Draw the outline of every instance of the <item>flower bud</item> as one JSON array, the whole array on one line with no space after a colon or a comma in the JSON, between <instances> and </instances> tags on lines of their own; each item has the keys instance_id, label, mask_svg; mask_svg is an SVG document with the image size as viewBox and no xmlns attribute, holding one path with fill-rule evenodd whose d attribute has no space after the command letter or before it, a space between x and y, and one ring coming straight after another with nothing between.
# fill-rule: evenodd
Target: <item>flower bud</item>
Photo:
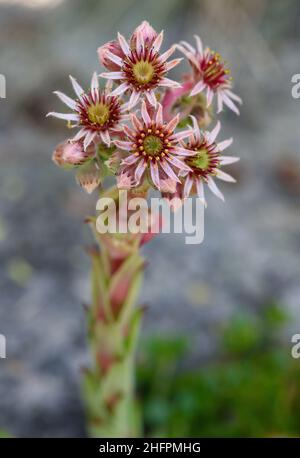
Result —
<instances>
[{"instance_id":1,"label":"flower bud","mask_svg":"<svg viewBox=\"0 0 300 458\"><path fill-rule=\"evenodd\" d=\"M146 46L151 47L158 34L157 33L153 28L147 21L143 21L135 30L132 35L130 40L130 44L132 48L136 48L137 38L137 34L140 33L143 39Z\"/></svg>"},{"instance_id":2,"label":"flower bud","mask_svg":"<svg viewBox=\"0 0 300 458\"><path fill-rule=\"evenodd\" d=\"M120 46L119 42L115 40L116 41L110 41L98 48L97 52L100 63L102 65L107 69L111 71L119 71L120 67L108 58L107 53L108 51L115 55L119 56L123 59L125 56Z\"/></svg>"},{"instance_id":3,"label":"flower bud","mask_svg":"<svg viewBox=\"0 0 300 458\"><path fill-rule=\"evenodd\" d=\"M94 152L90 147L87 151L84 151L82 142L77 142L65 141L57 146L57 147L53 154L52 158L55 164L62 167L67 167L65 168L71 167L78 166L82 164L88 159L89 159Z\"/></svg>"}]
</instances>

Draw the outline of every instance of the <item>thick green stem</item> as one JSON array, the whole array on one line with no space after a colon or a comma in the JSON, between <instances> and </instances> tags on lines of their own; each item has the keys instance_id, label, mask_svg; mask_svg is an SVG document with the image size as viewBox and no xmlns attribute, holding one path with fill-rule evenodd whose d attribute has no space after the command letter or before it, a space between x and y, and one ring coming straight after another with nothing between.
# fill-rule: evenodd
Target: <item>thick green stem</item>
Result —
<instances>
[{"instance_id":1,"label":"thick green stem","mask_svg":"<svg viewBox=\"0 0 300 458\"><path fill-rule=\"evenodd\" d=\"M137 406L134 395L135 381L134 361L137 338L143 311L135 306L136 297L138 293L144 266L144 261L139 252L139 244L130 242L130 250L127 245L125 251L120 252L119 258L115 253L115 248L119 246L120 240L114 235L106 235L109 239L100 237L96 234L98 247L90 251L92 262L92 302L87 312L88 322L88 338L92 360L91 368L85 371L84 376L83 392L86 408L89 435L93 437L138 437L141 430ZM111 244L115 244L113 251Z\"/></svg>"}]
</instances>

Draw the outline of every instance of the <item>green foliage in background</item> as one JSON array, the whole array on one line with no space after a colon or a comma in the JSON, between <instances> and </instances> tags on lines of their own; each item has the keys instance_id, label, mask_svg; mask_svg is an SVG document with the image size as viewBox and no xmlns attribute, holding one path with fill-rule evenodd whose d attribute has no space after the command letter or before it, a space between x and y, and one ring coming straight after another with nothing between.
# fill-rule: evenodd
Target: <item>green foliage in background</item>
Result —
<instances>
[{"instance_id":1,"label":"green foliage in background","mask_svg":"<svg viewBox=\"0 0 300 458\"><path fill-rule=\"evenodd\" d=\"M219 361L183 372L181 365L183 359L189 350L187 340L175 338L153 338L145 344L141 354L138 374L140 402L144 410L145 428L147 436L176 437L218 436L225 437L251 437L300 436L300 362L291 358L290 347L284 347L278 343L278 336L287 320L280 307L271 303L265 309L263 316L258 317L249 313L244 313L234 317L227 327L222 329L221 338L223 352Z\"/></svg>"}]
</instances>

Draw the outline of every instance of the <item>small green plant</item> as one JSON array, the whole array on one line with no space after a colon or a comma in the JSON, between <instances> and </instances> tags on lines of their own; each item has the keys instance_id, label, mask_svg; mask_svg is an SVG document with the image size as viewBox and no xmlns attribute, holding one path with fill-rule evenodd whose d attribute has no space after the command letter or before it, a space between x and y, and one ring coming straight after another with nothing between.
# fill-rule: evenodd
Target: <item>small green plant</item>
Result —
<instances>
[{"instance_id":1,"label":"small green plant","mask_svg":"<svg viewBox=\"0 0 300 458\"><path fill-rule=\"evenodd\" d=\"M300 364L290 357L290 349L278 344L278 334L288 319L277 304L268 304L260 317L250 313L243 313L234 317L231 321L221 332L222 353L218 361L200 368L183 371L181 366L189 343L181 338L155 338L145 344L144 349L141 353L138 376L140 398L144 407L144 418L146 434L150 436L173 437L251 437L300 436Z\"/></svg>"}]
</instances>

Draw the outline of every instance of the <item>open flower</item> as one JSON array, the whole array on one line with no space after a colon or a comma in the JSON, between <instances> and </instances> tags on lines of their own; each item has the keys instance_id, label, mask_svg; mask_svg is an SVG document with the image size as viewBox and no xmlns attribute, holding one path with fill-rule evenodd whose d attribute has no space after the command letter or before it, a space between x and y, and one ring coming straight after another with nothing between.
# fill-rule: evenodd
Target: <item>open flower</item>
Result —
<instances>
[{"instance_id":1,"label":"open flower","mask_svg":"<svg viewBox=\"0 0 300 458\"><path fill-rule=\"evenodd\" d=\"M133 128L125 126L124 130L127 136L127 141L114 140L115 145L119 148L128 152L128 156L122 161L120 172L118 176L118 187L123 188L137 187L140 184L146 170L150 173L148 175L154 187L160 190L164 189L166 183L170 182L175 183L180 181L178 176L180 172L187 172L191 171L190 167L181 160L184 156L193 154L180 144L179 141L194 134L191 129L175 133L175 129L178 123L179 119L178 115L166 124L163 120L162 107L159 103L156 111L151 117L145 103L143 100L141 111L142 119L137 118L135 114L130 115Z\"/></svg>"},{"instance_id":2,"label":"open flower","mask_svg":"<svg viewBox=\"0 0 300 458\"><path fill-rule=\"evenodd\" d=\"M230 70L226 68L225 62L224 62L219 54L206 47L203 51L203 46L200 38L195 34L196 45L196 49L188 43L183 41L177 47L188 59L192 67L196 84L194 86L190 94L192 96L206 90L207 106L211 105L214 95L217 95L218 112L222 111L224 104L237 114L239 114L239 110L235 102L242 104L242 99L232 92L232 79L230 76Z\"/></svg>"},{"instance_id":3,"label":"open flower","mask_svg":"<svg viewBox=\"0 0 300 458\"><path fill-rule=\"evenodd\" d=\"M119 99L115 96L110 96L108 87L104 90L100 89L97 75L95 72L92 78L90 91L85 92L75 79L71 75L70 78L77 97L76 101L61 92L57 91L53 92L72 110L72 113L64 113L50 112L47 116L52 116L57 118L66 120L70 123L71 127L80 127L80 129L73 139L73 141L82 140L85 151L92 142L98 143L102 141L109 146L111 142L110 134L120 129L120 123L124 118L123 112L125 107L121 105ZM71 125L72 121L75 124Z\"/></svg>"},{"instance_id":4,"label":"open flower","mask_svg":"<svg viewBox=\"0 0 300 458\"><path fill-rule=\"evenodd\" d=\"M187 149L195 153L186 157L185 162L191 170L180 174L185 177L183 191L183 197L186 198L194 191L205 205L204 188L203 184L206 183L212 192L224 202L224 197L222 193L218 188L214 180L215 177L228 182L235 182L235 179L228 174L219 169L221 166L233 163L239 160L239 157L226 156L222 156L221 152L231 145L232 139L225 140L216 144L216 138L220 130L221 125L219 121L211 132L201 132L196 119L192 115L193 125L192 135L184 146Z\"/></svg>"},{"instance_id":5,"label":"open flower","mask_svg":"<svg viewBox=\"0 0 300 458\"><path fill-rule=\"evenodd\" d=\"M129 44L121 34L118 34L118 41L124 55L124 57L120 56L118 52L106 50L105 59L108 59L118 66L119 71L115 71L101 74L100 76L113 80L117 80L121 84L111 94L116 96L122 94L127 90L131 92L128 108L134 107L138 102L141 95L145 95L149 103L155 107L157 102L154 90L160 87L180 87L180 84L170 79L166 78L168 71L177 65L182 59L175 59L169 62L166 61L174 52L176 48L174 45L162 54L159 53L163 39L163 31L155 37L155 30L147 23L143 22L135 31L131 39Z\"/></svg>"}]
</instances>

